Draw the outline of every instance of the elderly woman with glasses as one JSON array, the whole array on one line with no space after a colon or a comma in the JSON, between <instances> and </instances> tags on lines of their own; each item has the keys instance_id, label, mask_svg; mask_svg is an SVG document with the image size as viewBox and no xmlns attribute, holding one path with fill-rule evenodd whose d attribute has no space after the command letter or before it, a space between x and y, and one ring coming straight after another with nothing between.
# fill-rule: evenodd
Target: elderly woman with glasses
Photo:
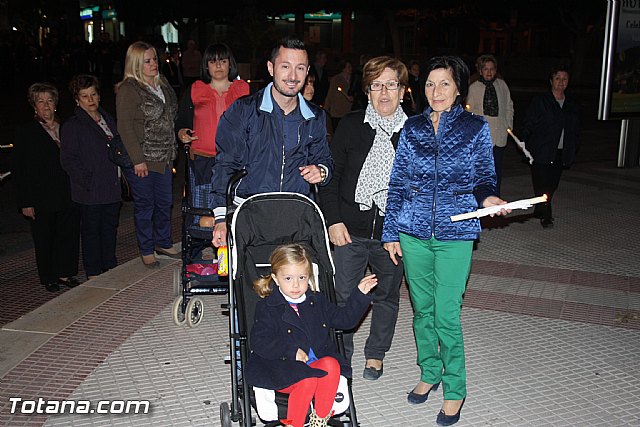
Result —
<instances>
[{"instance_id":1,"label":"elderly woman with glasses","mask_svg":"<svg viewBox=\"0 0 640 427\"><path fill-rule=\"evenodd\" d=\"M336 274L336 291L339 304L344 304L369 266L378 279L378 285L374 290L370 332L363 352L366 359L363 378L376 381L383 373L383 360L392 343L399 307L400 286L403 274L402 265L391 262L380 241L387 202L387 189L392 166L401 130L407 117L400 106L408 79L408 73L404 64L396 59L384 56L371 59L363 67L362 87L369 100L367 109L350 112L340 122L332 139L331 150L335 165L333 180L320 189L320 203L329 227L329 237L334 246ZM346 355L350 359L353 353L353 330L345 334Z\"/></svg>"},{"instance_id":2,"label":"elderly woman with glasses","mask_svg":"<svg viewBox=\"0 0 640 427\"><path fill-rule=\"evenodd\" d=\"M495 195L495 175L489 126L484 118L465 111L461 104L468 91L469 69L459 57L444 56L432 58L428 64L425 90L428 106L423 113L409 118L401 134L389 184L387 208L382 239L392 261L398 264L402 256L414 312L413 326L417 349L417 361L421 371L420 381L408 395L409 404L425 403L430 391L443 382L444 402L436 420L439 425L450 425L457 422L466 396L466 378L464 346L460 317L462 298L470 270L473 244L480 231L479 219L452 223L450 216L478 209L506 203ZM499 214L507 214L507 210L501 209Z\"/></svg>"}]
</instances>

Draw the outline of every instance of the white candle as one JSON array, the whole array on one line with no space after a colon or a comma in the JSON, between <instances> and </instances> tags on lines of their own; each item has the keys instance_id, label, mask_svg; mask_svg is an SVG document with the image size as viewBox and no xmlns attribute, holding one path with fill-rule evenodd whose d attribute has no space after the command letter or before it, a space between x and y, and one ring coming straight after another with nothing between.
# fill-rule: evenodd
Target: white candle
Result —
<instances>
[{"instance_id":1,"label":"white candle","mask_svg":"<svg viewBox=\"0 0 640 427\"><path fill-rule=\"evenodd\" d=\"M534 160L531 154L526 148L525 143L520 140L513 132L511 128L507 128L507 132L512 136L518 147L522 150L525 155L529 160L529 163L532 164Z\"/></svg>"},{"instance_id":2,"label":"white candle","mask_svg":"<svg viewBox=\"0 0 640 427\"><path fill-rule=\"evenodd\" d=\"M511 210L518 209L527 209L535 204L547 202L547 198L546 194L542 195L542 196L510 202L502 205L496 205L474 211L452 216L450 217L452 222L469 219L478 218L496 213L503 209Z\"/></svg>"}]
</instances>

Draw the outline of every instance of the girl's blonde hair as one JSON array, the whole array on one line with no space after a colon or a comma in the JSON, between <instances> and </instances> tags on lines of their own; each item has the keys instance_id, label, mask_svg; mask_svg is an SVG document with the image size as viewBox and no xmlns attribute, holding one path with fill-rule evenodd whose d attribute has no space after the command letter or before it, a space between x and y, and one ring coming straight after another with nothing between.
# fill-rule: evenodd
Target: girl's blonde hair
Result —
<instances>
[{"instance_id":1,"label":"girl's blonde hair","mask_svg":"<svg viewBox=\"0 0 640 427\"><path fill-rule=\"evenodd\" d=\"M308 250L305 246L296 243L278 246L273 252L270 257L270 261L272 273L277 275L278 271L285 266L292 265L307 263L308 273L311 288L315 290L315 281L312 268L312 260ZM254 281L253 288L260 297L263 298L271 294L273 288L271 275L266 276L262 276Z\"/></svg>"},{"instance_id":2,"label":"girl's blonde hair","mask_svg":"<svg viewBox=\"0 0 640 427\"><path fill-rule=\"evenodd\" d=\"M133 43L128 47L125 60L123 81L131 77L142 84L146 84L143 74L144 54L148 49L153 49L157 60L158 58L157 53L151 44L142 41L138 41ZM163 83L159 72L154 78L154 84L157 86Z\"/></svg>"}]
</instances>

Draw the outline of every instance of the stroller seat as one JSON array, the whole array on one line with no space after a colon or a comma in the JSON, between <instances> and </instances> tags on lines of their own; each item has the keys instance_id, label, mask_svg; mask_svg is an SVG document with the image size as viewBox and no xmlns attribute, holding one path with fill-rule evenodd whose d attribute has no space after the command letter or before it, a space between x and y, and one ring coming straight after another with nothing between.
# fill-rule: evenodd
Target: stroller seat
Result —
<instances>
[{"instance_id":1,"label":"stroller seat","mask_svg":"<svg viewBox=\"0 0 640 427\"><path fill-rule=\"evenodd\" d=\"M253 387L245 381L245 371L251 345L249 341L250 328L254 323L255 308L260 298L253 289L253 279L271 273L269 258L275 248L286 243L302 243L310 249L318 291L322 292L329 301L335 303L334 268L329 248L329 242L323 216L317 205L305 196L293 193L266 193L249 197L237 207L228 226L229 262L230 351L231 361L232 395L231 407L225 402L220 406L222 426L229 427L232 421L240 420L242 426L251 426L254 422L251 413L254 406L259 418L270 426L279 425L277 421L286 417L286 402L288 395L276 391ZM358 426L350 381L341 375L334 405L334 422L338 425ZM331 331L339 352L345 355L341 331ZM346 421L342 421L341 415L346 415Z\"/></svg>"}]
</instances>

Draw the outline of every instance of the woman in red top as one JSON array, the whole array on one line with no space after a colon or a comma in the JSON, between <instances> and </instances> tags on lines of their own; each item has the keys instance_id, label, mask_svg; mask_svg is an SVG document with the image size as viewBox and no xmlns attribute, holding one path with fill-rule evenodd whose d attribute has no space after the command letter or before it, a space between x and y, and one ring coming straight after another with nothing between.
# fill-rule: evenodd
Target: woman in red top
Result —
<instances>
[{"instance_id":1,"label":"woman in red top","mask_svg":"<svg viewBox=\"0 0 640 427\"><path fill-rule=\"evenodd\" d=\"M181 142L191 144L190 159L190 180L189 185L191 196L190 204L195 207L208 207L212 170L216 153L216 133L219 120L225 110L238 98L249 94L249 85L243 80L237 79L237 64L229 47L221 43L209 45L203 54L201 70L201 79L193 83L187 90L180 103L176 125L178 132L178 137Z\"/></svg>"}]
</instances>

